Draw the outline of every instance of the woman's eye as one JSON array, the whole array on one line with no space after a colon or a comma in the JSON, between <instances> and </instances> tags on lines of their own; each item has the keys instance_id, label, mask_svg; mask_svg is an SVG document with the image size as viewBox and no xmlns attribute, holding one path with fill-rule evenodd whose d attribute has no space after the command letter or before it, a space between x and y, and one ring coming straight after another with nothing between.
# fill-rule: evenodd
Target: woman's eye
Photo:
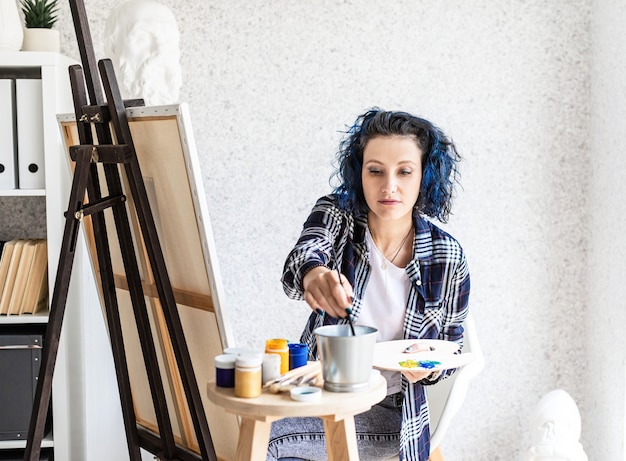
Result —
<instances>
[{"instance_id":1,"label":"woman's eye","mask_svg":"<svg viewBox=\"0 0 626 461\"><path fill-rule=\"evenodd\" d=\"M412 174L412 170L408 169L404 169L399 171L399 174L403 176L407 176Z\"/></svg>"},{"instance_id":2,"label":"woman's eye","mask_svg":"<svg viewBox=\"0 0 626 461\"><path fill-rule=\"evenodd\" d=\"M369 173L373 175L377 175L381 174L381 170L374 168L369 168Z\"/></svg>"}]
</instances>

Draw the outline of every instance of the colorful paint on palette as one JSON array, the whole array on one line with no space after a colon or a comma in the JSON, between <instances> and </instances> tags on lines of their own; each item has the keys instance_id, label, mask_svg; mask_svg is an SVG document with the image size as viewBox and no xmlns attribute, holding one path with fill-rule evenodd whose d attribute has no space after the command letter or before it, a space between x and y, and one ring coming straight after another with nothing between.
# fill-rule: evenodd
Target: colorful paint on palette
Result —
<instances>
[{"instance_id":1,"label":"colorful paint on palette","mask_svg":"<svg viewBox=\"0 0 626 461\"><path fill-rule=\"evenodd\" d=\"M399 362L399 365L404 368L416 368L431 369L441 364L441 362L429 360L422 360L418 361L412 360L406 360Z\"/></svg>"}]
</instances>

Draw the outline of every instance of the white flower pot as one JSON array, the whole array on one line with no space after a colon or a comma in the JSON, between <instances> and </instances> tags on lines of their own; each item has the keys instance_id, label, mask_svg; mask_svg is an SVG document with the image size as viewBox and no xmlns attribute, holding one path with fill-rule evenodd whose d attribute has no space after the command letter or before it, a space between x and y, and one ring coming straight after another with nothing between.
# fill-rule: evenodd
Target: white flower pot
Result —
<instances>
[{"instance_id":1,"label":"white flower pot","mask_svg":"<svg viewBox=\"0 0 626 461\"><path fill-rule=\"evenodd\" d=\"M47 51L60 52L60 35L58 30L43 28L25 28L23 32L24 36L23 38L22 51Z\"/></svg>"},{"instance_id":2,"label":"white flower pot","mask_svg":"<svg viewBox=\"0 0 626 461\"><path fill-rule=\"evenodd\" d=\"M19 16L16 0L0 0L0 51L19 51L22 45L23 33L21 20Z\"/></svg>"}]
</instances>

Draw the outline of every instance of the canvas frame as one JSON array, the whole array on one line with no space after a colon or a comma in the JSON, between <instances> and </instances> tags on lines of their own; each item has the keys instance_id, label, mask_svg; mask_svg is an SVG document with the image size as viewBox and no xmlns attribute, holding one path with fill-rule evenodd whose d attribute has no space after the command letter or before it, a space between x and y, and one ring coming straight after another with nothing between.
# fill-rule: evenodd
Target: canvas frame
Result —
<instances>
[{"instance_id":1,"label":"canvas frame","mask_svg":"<svg viewBox=\"0 0 626 461\"><path fill-rule=\"evenodd\" d=\"M167 106L141 106L126 109L130 130L177 306L209 426L218 459L234 459L238 429L237 418L211 403L207 397L204 387L214 376L212 358L234 343L227 313L223 301L223 288L188 106L183 103ZM127 209L146 302L163 382L165 386L168 409L177 444L194 452L199 450L171 343L159 301L131 195L127 193L129 199ZM114 223L109 210L105 215L123 336L136 420L138 426L158 435L158 429L137 331ZM74 114L57 116L66 149L69 169L75 167L69 156L70 147L80 144ZM90 218L85 217L82 229L87 242L96 281L100 281L93 227ZM119 167L125 193L129 189L123 167ZM100 185L104 196L107 192L106 183L102 178ZM105 308L100 285L101 307Z\"/></svg>"}]
</instances>

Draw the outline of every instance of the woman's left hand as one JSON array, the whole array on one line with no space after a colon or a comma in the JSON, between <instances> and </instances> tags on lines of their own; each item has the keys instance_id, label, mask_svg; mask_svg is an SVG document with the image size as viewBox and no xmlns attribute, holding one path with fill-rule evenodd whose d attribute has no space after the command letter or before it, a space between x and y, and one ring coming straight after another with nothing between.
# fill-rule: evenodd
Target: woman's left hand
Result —
<instances>
[{"instance_id":1,"label":"woman's left hand","mask_svg":"<svg viewBox=\"0 0 626 461\"><path fill-rule=\"evenodd\" d=\"M402 371L402 374L406 377L408 381L414 384L415 383L424 379L428 377L432 372L431 370L421 370L419 371Z\"/></svg>"}]
</instances>

